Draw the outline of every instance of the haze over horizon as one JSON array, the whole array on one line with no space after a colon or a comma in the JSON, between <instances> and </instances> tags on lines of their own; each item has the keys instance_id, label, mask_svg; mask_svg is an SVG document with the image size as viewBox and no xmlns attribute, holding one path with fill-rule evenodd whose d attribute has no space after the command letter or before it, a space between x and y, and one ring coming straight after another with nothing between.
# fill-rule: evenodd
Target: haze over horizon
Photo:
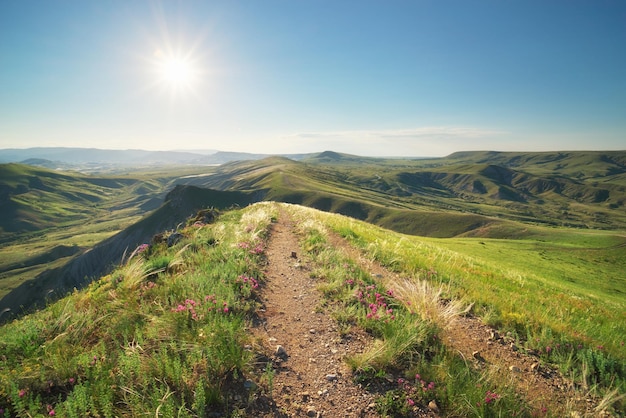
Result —
<instances>
[{"instance_id":1,"label":"haze over horizon","mask_svg":"<svg viewBox=\"0 0 626 418\"><path fill-rule=\"evenodd\" d=\"M456 151L479 150L514 151L594 150L626 150L626 3L619 1L454 1L342 2L236 1L222 2L182 1L39 2L27 0L18 2L0 2L0 148L71 147L110 149L184 150L208 149L269 154L307 153L328 150L366 156L444 156Z\"/></svg>"}]
</instances>

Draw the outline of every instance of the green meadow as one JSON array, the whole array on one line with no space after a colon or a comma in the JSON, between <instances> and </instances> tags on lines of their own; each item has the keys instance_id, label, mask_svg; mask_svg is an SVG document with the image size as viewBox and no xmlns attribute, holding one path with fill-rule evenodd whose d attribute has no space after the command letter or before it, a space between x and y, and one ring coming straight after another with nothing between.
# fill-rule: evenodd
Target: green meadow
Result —
<instances>
[{"instance_id":1,"label":"green meadow","mask_svg":"<svg viewBox=\"0 0 626 418\"><path fill-rule=\"evenodd\" d=\"M53 268L68 266L99 245L161 225L165 216L176 228L156 232L182 234L183 240L169 249L161 243L130 257L131 247L114 271L59 300L47 300L45 308L0 327L0 406L7 416L44 416L52 409L60 416L123 416L152 415L203 416L214 410L240 417L253 408L255 399L271 399L271 370L261 374L255 367L246 331L257 307L257 285L262 285L263 242L280 208L274 203L246 204L262 201L284 202L289 213L300 221L303 248L316 268L312 270L339 323L357 325L378 338L380 346L346 360L365 385L399 368L408 374L420 369L437 388L433 393L446 416L528 416L534 413L496 376L481 375L436 341L443 314L435 312L415 322L397 305L398 321L389 327L370 322L365 311L350 298L355 289L345 287L346 273L383 292L389 289L360 270L328 244L330 230L340 235L369 258L398 273L408 283L428 283L436 302L442 298L452 306L467 307L484 322L514 337L519 347L538 356L539 362L559 369L584 395L603 400L599 412L623 414L626 389L626 193L624 153L458 153L441 160L383 160L326 152L296 161L280 157L224 164L219 167L177 167L101 175L60 172L14 164L0 166L0 249L0 297ZM377 411L386 416L408 416L403 402L410 393L399 391L380 395ZM486 382L499 394L508 394L485 410L474 407L486 394L471 387L477 381ZM195 225L191 216L199 209L230 206L214 224ZM162 200L175 185L188 185L168 202ZM561 416L572 411L552 411L546 416ZM432 353L428 360L415 355L418 351ZM210 309L214 302L222 307L221 315ZM195 305L206 311L200 316Z\"/></svg>"},{"instance_id":2,"label":"green meadow","mask_svg":"<svg viewBox=\"0 0 626 418\"><path fill-rule=\"evenodd\" d=\"M582 234L573 246L572 236L547 242L422 238L394 232L343 216L294 205L259 203L243 209L224 211L212 225L199 222L193 217L168 234L180 234L180 240L169 248L163 240L139 247L112 273L36 312L1 327L0 406L10 416L43 416L52 411L59 416L132 416L152 414L167 416L206 416L215 410L227 416L246 416L261 399L272 399L271 370L260 370L247 327L251 326L263 283L263 254L270 226L283 209L297 221L303 250L312 262L311 274L327 301L321 308L332 314L346 334L355 325L376 337L376 342L364 352L345 358L362 385L374 385L390 372L408 377L419 373L429 392L405 385L381 393L375 406L382 416L410 416L409 402L437 401L445 416L531 416L535 411L501 378L487 371L476 370L437 339L445 316L458 314L471 303L473 312L504 332L509 330L523 349L537 351L541 362L557 367L580 386L581 394L606 399L601 410L619 414L623 407L619 397L625 390L623 335L624 296L611 294L611 286L594 286L591 278L576 282L560 279L561 265L587 269L585 260L571 254L572 249L601 251L607 277L621 268L610 264L611 251L623 242L619 235L603 233ZM423 296L424 313L416 317L405 305L386 295L388 322L369 314L373 303L382 303L377 294L388 295L395 290L360 268L329 243L329 230L341 235L367 256L396 271L408 283L426 282L432 293ZM440 312L440 296L459 311ZM544 416L561 416L569 410L548 410ZM498 251L509 255L507 262L499 262ZM365 302L353 296L360 288ZM549 252L550 261L543 258L542 251ZM528 262L520 269L519 260Z\"/></svg>"}]
</instances>

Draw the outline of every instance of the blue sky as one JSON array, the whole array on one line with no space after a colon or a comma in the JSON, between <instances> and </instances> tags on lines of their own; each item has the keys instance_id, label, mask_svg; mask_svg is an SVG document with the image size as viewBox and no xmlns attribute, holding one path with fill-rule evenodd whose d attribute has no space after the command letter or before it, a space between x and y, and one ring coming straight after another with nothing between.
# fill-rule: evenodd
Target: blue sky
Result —
<instances>
[{"instance_id":1,"label":"blue sky","mask_svg":"<svg viewBox=\"0 0 626 418\"><path fill-rule=\"evenodd\" d=\"M520 151L626 149L626 2L620 0L364 1L46 1L0 1L0 148L47 146L160 149L209 149L272 153L314 152L328 149L362 155L439 156L462 150L511 150ZM183 57L194 73L193 79L182 86L163 81L157 68L163 56Z\"/></svg>"}]
</instances>

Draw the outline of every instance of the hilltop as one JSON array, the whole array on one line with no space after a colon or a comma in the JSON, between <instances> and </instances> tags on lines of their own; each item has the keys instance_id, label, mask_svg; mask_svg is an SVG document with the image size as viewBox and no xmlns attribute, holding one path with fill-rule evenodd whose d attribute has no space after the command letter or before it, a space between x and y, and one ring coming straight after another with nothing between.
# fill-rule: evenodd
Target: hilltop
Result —
<instances>
[{"instance_id":1,"label":"hilltop","mask_svg":"<svg viewBox=\"0 0 626 418\"><path fill-rule=\"evenodd\" d=\"M575 239L571 232L563 243L545 243L541 250L550 254L544 263L529 257L536 249L497 240L419 238L396 233L353 219L295 205L261 202L242 209L202 211L135 248L118 266L86 287L0 328L0 408L11 415L132 416L155 413L188 416L337 416L513 416L589 414L610 416L622 414L626 380L623 352L623 295L613 293L611 286L623 287L623 282L593 287L577 278L574 283L562 279L563 268L575 259L595 257L594 251L608 256L602 240ZM528 264L502 264L496 258L448 249L452 246L479 248L487 246L491 253L506 250L509 258L528 259ZM606 261L607 276L619 282L624 260ZM167 201L182 204L181 195L201 196L200 190L182 188ZM613 249L618 252L625 244L624 237Z\"/></svg>"}]
</instances>

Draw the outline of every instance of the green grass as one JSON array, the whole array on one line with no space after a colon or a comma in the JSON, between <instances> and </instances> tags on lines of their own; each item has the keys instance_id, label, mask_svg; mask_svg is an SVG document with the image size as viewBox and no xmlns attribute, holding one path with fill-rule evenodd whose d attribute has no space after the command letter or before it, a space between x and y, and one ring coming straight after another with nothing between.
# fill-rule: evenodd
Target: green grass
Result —
<instances>
[{"instance_id":1,"label":"green grass","mask_svg":"<svg viewBox=\"0 0 626 418\"><path fill-rule=\"evenodd\" d=\"M171 167L161 170L138 170L122 175L86 175L74 172L60 172L18 164L0 164L0 189L6 193L1 197L0 226L0 298L4 297L9 291L25 281L32 279L47 269L62 266L68 259L63 259L31 265L29 261L43 256L57 246L75 245L83 249L89 248L138 222L148 212L162 203L165 192L178 177L207 170L207 167ZM27 268L19 267L23 263L29 264Z\"/></svg>"},{"instance_id":2,"label":"green grass","mask_svg":"<svg viewBox=\"0 0 626 418\"><path fill-rule=\"evenodd\" d=\"M439 334L445 315L429 313L440 297L476 303L474 310L491 323L512 331L523 348L538 350L542 362L556 365L588 391L612 400L624 393L624 360L622 347L624 302L618 295L610 298L612 286L622 287L616 272L623 268L620 252L623 239L619 234L533 229L537 240L427 239L398 234L348 218L290 205L284 207L293 215L302 235L302 246L314 264L313 273L326 300L323 308L337 320L341 334L348 335L356 326L371 334L374 340L365 350L346 359L363 387L380 391L376 410L386 416L411 416L416 406L435 401L445 416L530 416L534 411L501 377L488 371L478 371L442 343ZM257 285L262 284L263 254L268 228L278 212L277 204L265 203L223 213L215 224L198 226L191 221L179 228L184 238L170 249L162 242L135 254L111 274L33 314L0 327L0 406L9 416L47 416L52 409L59 416L206 416L210 410L236 415L248 406L244 386L246 379L256 380L256 390L272 391L274 374L252 370L253 353L245 349L250 337L246 329L257 306ZM404 282L373 277L328 243L328 230L336 231L372 258L401 273ZM580 273L573 282L559 279L561 272ZM601 273L602 285L595 286L589 268ZM624 406L618 402L606 408L621 412ZM568 411L548 411L554 416ZM417 292L426 295L418 303Z\"/></svg>"},{"instance_id":3,"label":"green grass","mask_svg":"<svg viewBox=\"0 0 626 418\"><path fill-rule=\"evenodd\" d=\"M624 353L626 298L619 290L626 288L624 275L624 238L618 234L564 230L555 230L555 242L460 239L445 240L413 237L395 233L340 216L308 211L303 216L341 234L370 257L391 269L408 276L444 285L447 293L442 296L475 303L474 311L483 316L487 323L512 332L518 338L519 344L540 354L542 361L558 366L566 376L571 377L583 387L601 396L614 389L626 393L626 357ZM553 236L543 229L541 237Z\"/></svg>"},{"instance_id":4,"label":"green grass","mask_svg":"<svg viewBox=\"0 0 626 418\"><path fill-rule=\"evenodd\" d=\"M206 416L210 410L230 411L236 405L227 389L243 383L243 375L249 371L251 353L243 349L247 339L246 324L256 307L257 284L263 280L260 269L263 258L263 247L266 231L274 215L269 205L258 205L247 210L227 213L216 224L187 226L180 230L184 238L171 249L160 243L138 253L111 274L91 284L88 288L53 303L44 310L0 327L0 405L6 416L48 416L52 409L57 416L77 417L92 416Z\"/></svg>"},{"instance_id":5,"label":"green grass","mask_svg":"<svg viewBox=\"0 0 626 418\"><path fill-rule=\"evenodd\" d=\"M293 206L289 210L296 219L303 237L303 248L312 259L315 266L311 273L319 282L319 288L326 297L325 309L332 311L344 334L349 334L352 327L358 326L372 335L375 341L361 353L349 355L346 360L354 372L356 380L366 388L384 388L376 402L378 412L383 416L403 417L414 416L418 407L434 402L440 407L444 416L531 416L531 408L515 394L512 388L489 373L477 371L456 353L448 350L439 337L440 324L434 317L421 315L402 299L396 298L395 288L387 288L385 284L357 266L354 261L328 244L326 227L328 219L323 215L316 217L311 210Z\"/></svg>"}]
</instances>

